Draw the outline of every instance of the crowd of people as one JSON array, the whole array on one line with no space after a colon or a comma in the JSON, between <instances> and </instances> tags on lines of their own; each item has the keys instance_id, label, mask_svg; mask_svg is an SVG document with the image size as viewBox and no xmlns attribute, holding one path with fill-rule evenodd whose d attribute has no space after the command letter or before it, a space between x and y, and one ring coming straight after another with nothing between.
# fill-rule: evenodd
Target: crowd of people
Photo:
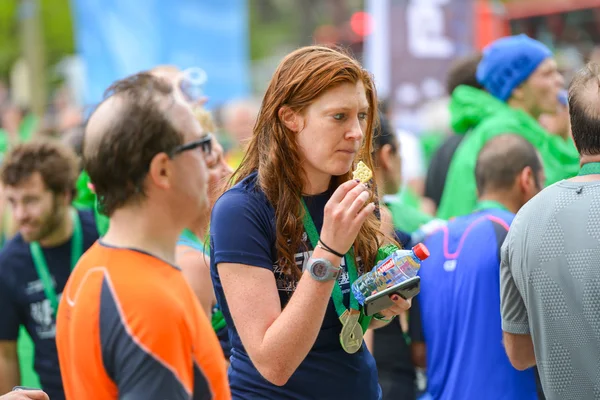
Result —
<instances>
[{"instance_id":1,"label":"crowd of people","mask_svg":"<svg viewBox=\"0 0 600 400\"><path fill-rule=\"evenodd\" d=\"M393 127L389 109L377 96L373 78L354 58L336 49L310 45L291 52L280 62L260 103L241 100L212 113L204 108L204 99L191 99L180 89L178 68L164 65L114 82L81 129L63 139L9 136L1 163L3 245L0 255L0 393L0 399L244 399L600 399L600 312L600 273L595 263L600 255L599 209L600 151L600 67L592 63L576 74L567 91L550 49L523 34L501 38L479 52L457 60L448 77L452 133L434 150L424 184L408 187L402 176L407 162L404 136ZM432 254L420 265L420 293L412 299L391 294L391 307L368 316L351 291L352 284L381 260L382 248L409 248L423 242ZM352 172L360 160L374 173L369 182L353 179Z\"/></svg>"}]
</instances>

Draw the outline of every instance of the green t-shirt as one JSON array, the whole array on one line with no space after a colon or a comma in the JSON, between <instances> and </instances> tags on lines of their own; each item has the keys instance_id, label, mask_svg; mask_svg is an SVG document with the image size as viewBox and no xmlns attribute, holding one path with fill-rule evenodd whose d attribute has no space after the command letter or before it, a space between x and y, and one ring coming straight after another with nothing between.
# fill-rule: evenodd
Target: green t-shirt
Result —
<instances>
[{"instance_id":1,"label":"green t-shirt","mask_svg":"<svg viewBox=\"0 0 600 400\"><path fill-rule=\"evenodd\" d=\"M396 196L386 196L384 201L392 216L394 227L399 230L409 234L413 233L423 225L433 220L433 216L428 215L412 204L408 203L402 196L394 195Z\"/></svg>"}]
</instances>

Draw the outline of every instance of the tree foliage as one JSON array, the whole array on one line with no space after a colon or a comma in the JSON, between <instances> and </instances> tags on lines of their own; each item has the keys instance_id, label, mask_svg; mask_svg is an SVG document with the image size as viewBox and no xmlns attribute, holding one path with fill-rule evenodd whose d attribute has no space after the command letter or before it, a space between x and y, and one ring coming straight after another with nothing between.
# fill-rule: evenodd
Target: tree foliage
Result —
<instances>
[{"instance_id":1,"label":"tree foliage","mask_svg":"<svg viewBox=\"0 0 600 400\"><path fill-rule=\"evenodd\" d=\"M73 25L70 9L69 0L37 0L40 7L45 53L46 66L53 66L64 56L74 53ZM0 79L6 79L14 63L20 56L22 47L20 36L20 28L19 7L21 0L0 0Z\"/></svg>"}]
</instances>

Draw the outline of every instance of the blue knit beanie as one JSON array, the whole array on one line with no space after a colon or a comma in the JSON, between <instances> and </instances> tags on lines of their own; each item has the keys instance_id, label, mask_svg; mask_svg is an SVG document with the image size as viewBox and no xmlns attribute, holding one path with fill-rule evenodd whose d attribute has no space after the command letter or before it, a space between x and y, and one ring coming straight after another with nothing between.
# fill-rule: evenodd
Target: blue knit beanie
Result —
<instances>
[{"instance_id":1,"label":"blue knit beanie","mask_svg":"<svg viewBox=\"0 0 600 400\"><path fill-rule=\"evenodd\" d=\"M503 101L508 101L514 89L526 80L544 60L552 56L552 52L542 43L525 35L525 34L500 38L486 47L483 52L483 57L478 66L476 76L478 80L490 94Z\"/></svg>"}]
</instances>

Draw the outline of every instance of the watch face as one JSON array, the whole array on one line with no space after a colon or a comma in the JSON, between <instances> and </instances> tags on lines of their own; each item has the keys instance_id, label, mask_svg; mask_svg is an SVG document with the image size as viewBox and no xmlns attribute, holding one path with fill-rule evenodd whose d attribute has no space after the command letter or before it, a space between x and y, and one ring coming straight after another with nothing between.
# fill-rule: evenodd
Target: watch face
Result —
<instances>
[{"instance_id":1,"label":"watch face","mask_svg":"<svg viewBox=\"0 0 600 400\"><path fill-rule=\"evenodd\" d=\"M327 276L328 269L325 263L320 262L316 262L313 264L312 271L316 278L323 278Z\"/></svg>"}]
</instances>

